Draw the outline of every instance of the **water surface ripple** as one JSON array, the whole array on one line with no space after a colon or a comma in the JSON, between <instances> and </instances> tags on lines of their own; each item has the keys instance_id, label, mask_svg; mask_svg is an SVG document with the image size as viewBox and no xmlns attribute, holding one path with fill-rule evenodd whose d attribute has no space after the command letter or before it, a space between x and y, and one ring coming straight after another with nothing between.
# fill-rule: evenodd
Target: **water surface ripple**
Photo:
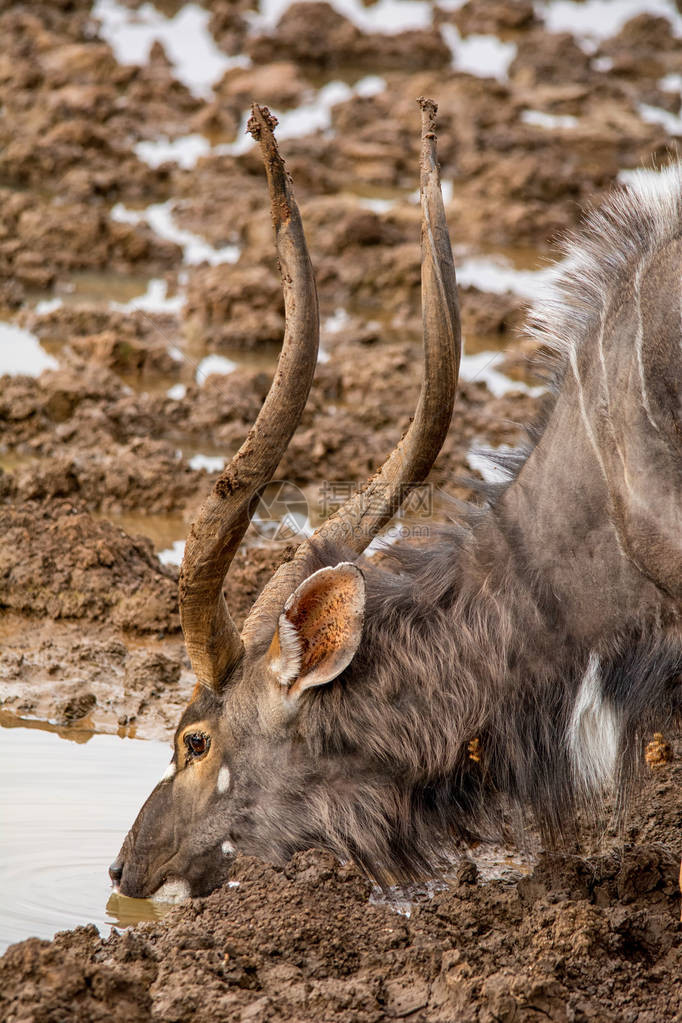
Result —
<instances>
[{"instance_id":1,"label":"water surface ripple","mask_svg":"<svg viewBox=\"0 0 682 1023\"><path fill-rule=\"evenodd\" d=\"M77 732L79 741L67 741L54 732L33 727L0 727L0 953L10 944L31 936L51 938L56 931L91 922L106 934L111 926L160 915L163 909L145 901L112 898L107 869L143 801L168 764L169 750L167 744Z\"/></svg>"}]
</instances>

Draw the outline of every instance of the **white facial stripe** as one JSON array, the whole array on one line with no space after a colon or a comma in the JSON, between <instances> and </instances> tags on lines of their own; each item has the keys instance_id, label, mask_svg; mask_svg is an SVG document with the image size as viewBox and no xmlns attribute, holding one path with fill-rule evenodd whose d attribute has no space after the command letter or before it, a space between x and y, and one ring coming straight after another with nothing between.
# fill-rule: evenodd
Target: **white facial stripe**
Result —
<instances>
[{"instance_id":1,"label":"white facial stripe","mask_svg":"<svg viewBox=\"0 0 682 1023\"><path fill-rule=\"evenodd\" d=\"M188 883L182 879L172 879L165 882L151 897L151 901L175 904L180 903L190 898L190 888Z\"/></svg>"},{"instance_id":2,"label":"white facial stripe","mask_svg":"<svg viewBox=\"0 0 682 1023\"><path fill-rule=\"evenodd\" d=\"M222 843L221 848L223 854L227 856L231 855L235 852L235 848L232 843L226 840Z\"/></svg>"},{"instance_id":3,"label":"white facial stripe","mask_svg":"<svg viewBox=\"0 0 682 1023\"><path fill-rule=\"evenodd\" d=\"M231 777L229 769L227 766L222 766L219 771L217 780L216 789L219 794L222 794L228 791L230 785Z\"/></svg>"},{"instance_id":4,"label":"white facial stripe","mask_svg":"<svg viewBox=\"0 0 682 1023\"><path fill-rule=\"evenodd\" d=\"M163 775L161 777L160 781L168 780L173 778L176 772L175 764L171 761Z\"/></svg>"}]
</instances>

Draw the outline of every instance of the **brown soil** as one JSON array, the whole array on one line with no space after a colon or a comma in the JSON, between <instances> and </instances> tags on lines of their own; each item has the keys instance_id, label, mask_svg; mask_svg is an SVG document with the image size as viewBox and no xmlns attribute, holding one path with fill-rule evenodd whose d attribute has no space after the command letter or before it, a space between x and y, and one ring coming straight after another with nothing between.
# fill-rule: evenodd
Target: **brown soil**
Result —
<instances>
[{"instance_id":1,"label":"brown soil","mask_svg":"<svg viewBox=\"0 0 682 1023\"><path fill-rule=\"evenodd\" d=\"M639 15L589 57L570 35L549 35L532 3L470 0L455 12L435 11L433 27L391 35L365 34L325 3L291 5L274 31L254 37L248 26L249 1L206 0L213 36L228 55L249 53L253 67L228 70L206 103L173 78L172 66L158 43L145 67L119 67L108 45L97 38L89 0L4 5L0 18L0 317L32 330L60 365L39 377L3 377L0 392L0 707L25 717L168 737L193 684L179 631L175 568L162 567L155 553L183 537L213 475L189 464L194 453L229 455L238 448L266 393L284 322L262 166L256 152L209 154L188 170L170 162L152 169L134 153L137 141L201 132L215 144L232 140L252 98L287 111L329 80L380 73L387 86L376 95L355 94L332 109L332 130L282 142L300 202L319 287L325 353L305 416L277 475L303 487L315 510L325 481L357 482L376 467L406 427L416 401L420 378L419 210L410 197L417 185L418 143L416 96L430 93L439 101L441 175L454 186L448 212L456 254L506 252L518 267L537 266L556 249L557 234L577 226L581 204L599 200L621 169L670 158L677 142L638 114L642 102L677 113L680 96L659 87L662 76L682 71L680 48L664 18ZM484 883L468 864L433 899L417 893L410 918L369 902L370 884L318 852L298 856L284 871L241 859L234 870L238 885L104 943L89 928L15 946L0 962L0 1016L8 1021L113 1019L340 1020L682 1020L678 899L680 744L666 734L649 777L624 834L608 833L593 855L544 854L530 877ZM481 380L461 383L455 422L431 480L455 496L468 496L466 456L472 442L517 444L539 404L521 388L496 399ZM524 364L534 347L517 336L524 300L463 287L462 316L468 352L505 348L507 374L533 383ZM114 202L134 208L171 200L174 223L216 245L239 244L237 265L182 265L182 249L149 229L110 218ZM518 47L505 82L454 72L438 26L452 22L461 34L493 32ZM230 576L230 605L241 620L282 553L251 532ZM188 297L180 314L111 310L108 300L154 276ZM197 364L213 352L239 362L233 373L197 381ZM520 118L525 109L577 119L572 128L544 128ZM38 315L34 301L57 295L62 307ZM374 209L368 199L395 200Z\"/></svg>"},{"instance_id":2,"label":"brown soil","mask_svg":"<svg viewBox=\"0 0 682 1023\"><path fill-rule=\"evenodd\" d=\"M678 859L669 851L679 840L678 794L682 776L679 762L649 778L638 809L655 802L661 816L653 838L647 826L631 828L631 843L589 857L560 853L542 855L530 876L482 882L473 863L465 861L443 889L430 896L423 890L413 890L410 916L399 915L388 904L376 904L377 891L356 870L319 851L299 854L282 870L243 857L235 861L231 885L170 913L161 923L149 923L102 941L92 925L58 935L52 942L31 939L12 947L0 961L0 1006L8 1023L21 1020L191 1021L201 1014L215 1021L320 1020L366 1023L397 1019L443 1023L458 1021L619 1021L679 1020L682 1016Z\"/></svg>"}]
</instances>

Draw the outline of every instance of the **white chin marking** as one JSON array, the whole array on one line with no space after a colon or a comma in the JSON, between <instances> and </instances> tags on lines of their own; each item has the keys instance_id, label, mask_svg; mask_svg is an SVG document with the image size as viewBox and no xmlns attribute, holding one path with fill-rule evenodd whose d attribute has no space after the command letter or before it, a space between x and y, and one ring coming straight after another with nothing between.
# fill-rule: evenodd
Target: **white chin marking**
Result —
<instances>
[{"instance_id":1,"label":"white chin marking","mask_svg":"<svg viewBox=\"0 0 682 1023\"><path fill-rule=\"evenodd\" d=\"M231 855L235 852L235 848L232 843L226 840L222 843L221 848L223 854L227 856Z\"/></svg>"},{"instance_id":2,"label":"white chin marking","mask_svg":"<svg viewBox=\"0 0 682 1023\"><path fill-rule=\"evenodd\" d=\"M578 691L568 728L567 738L574 772L588 791L600 791L613 780L617 764L621 726L617 711L605 700L602 691L599 659L596 654L592 653Z\"/></svg>"},{"instance_id":3,"label":"white chin marking","mask_svg":"<svg viewBox=\"0 0 682 1023\"><path fill-rule=\"evenodd\" d=\"M222 766L219 771L217 780L216 789L219 794L222 794L228 791L231 778L229 768L225 766Z\"/></svg>"},{"instance_id":4,"label":"white chin marking","mask_svg":"<svg viewBox=\"0 0 682 1023\"><path fill-rule=\"evenodd\" d=\"M172 879L161 885L151 897L151 901L172 904L177 904L185 901L190 898L190 888L188 883L182 879Z\"/></svg>"},{"instance_id":5,"label":"white chin marking","mask_svg":"<svg viewBox=\"0 0 682 1023\"><path fill-rule=\"evenodd\" d=\"M163 775L161 777L160 781L168 780L173 778L176 772L175 764L171 761Z\"/></svg>"}]
</instances>

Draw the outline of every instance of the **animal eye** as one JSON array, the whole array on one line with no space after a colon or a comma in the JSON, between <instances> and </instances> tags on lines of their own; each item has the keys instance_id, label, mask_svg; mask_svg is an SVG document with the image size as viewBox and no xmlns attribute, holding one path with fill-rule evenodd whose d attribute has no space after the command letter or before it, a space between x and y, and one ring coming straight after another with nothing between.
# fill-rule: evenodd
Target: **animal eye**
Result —
<instances>
[{"instance_id":1,"label":"animal eye","mask_svg":"<svg viewBox=\"0 0 682 1023\"><path fill-rule=\"evenodd\" d=\"M190 758L195 758L200 757L207 753L210 746L210 737L201 732L185 734L184 741Z\"/></svg>"}]
</instances>

